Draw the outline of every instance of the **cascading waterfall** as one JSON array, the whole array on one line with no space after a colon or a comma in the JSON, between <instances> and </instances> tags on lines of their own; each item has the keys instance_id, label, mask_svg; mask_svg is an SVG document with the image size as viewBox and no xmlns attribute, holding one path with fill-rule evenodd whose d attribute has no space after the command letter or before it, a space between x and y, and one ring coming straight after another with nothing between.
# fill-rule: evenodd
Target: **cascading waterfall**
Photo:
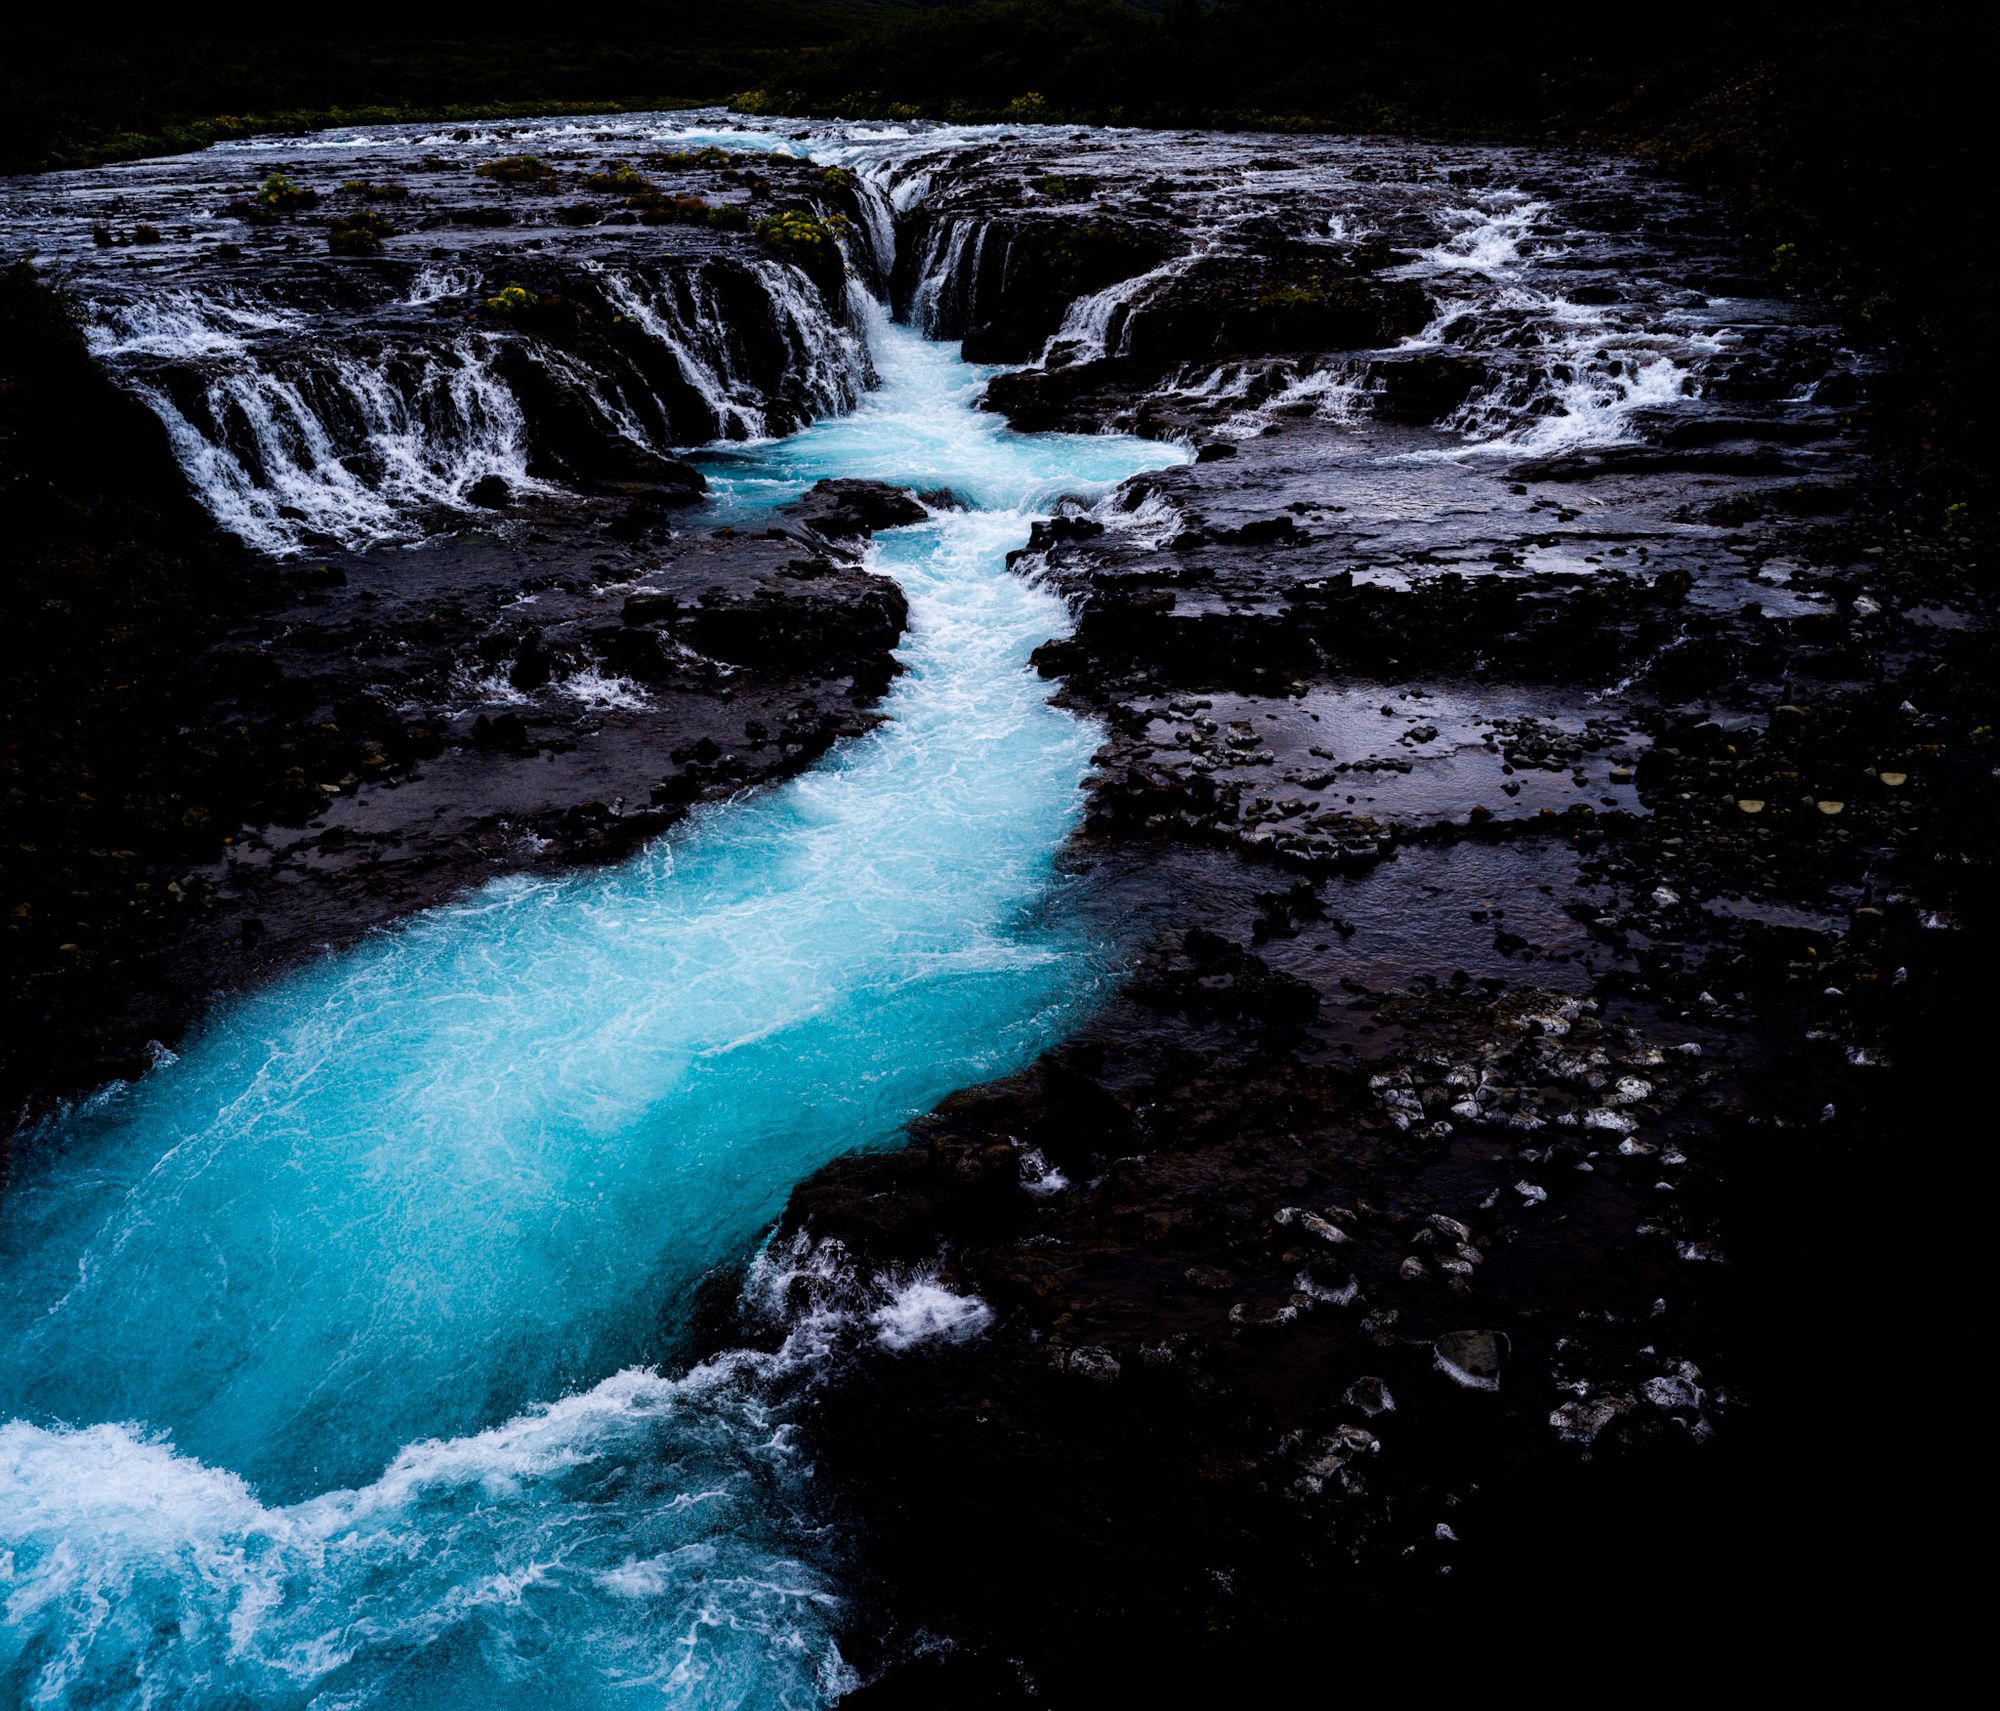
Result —
<instances>
[{"instance_id":1,"label":"cascading waterfall","mask_svg":"<svg viewBox=\"0 0 2000 1711\"><path fill-rule=\"evenodd\" d=\"M818 295L795 269L770 260L750 265L786 355L779 386L768 388L743 371L730 312L706 269L649 278L633 270L586 262L611 304L669 351L685 381L710 415L705 438L758 439L768 435L773 414L784 422L812 419L850 409L873 379L865 341L856 331L835 321Z\"/></svg>"},{"instance_id":2,"label":"cascading waterfall","mask_svg":"<svg viewBox=\"0 0 2000 1711\"><path fill-rule=\"evenodd\" d=\"M434 326L387 321L358 336L314 336L300 311L237 292L177 289L155 295L89 302L93 346L159 415L195 491L220 524L260 550L280 554L323 543L363 547L422 536L442 513L466 513L473 484L497 475L515 492L533 492L526 418L500 358L508 333L466 330L440 342ZM585 403L603 431L657 455L713 438L758 439L852 407L874 379L855 307L836 314L798 270L772 258L678 268L583 262L612 307L665 349L684 379L687 396L666 409L630 374L599 371L576 352L543 340L521 340L521 357ZM415 270L394 306L412 310L475 300L485 290L470 269L427 264ZM745 351L753 337L765 347L755 361Z\"/></svg>"},{"instance_id":3,"label":"cascading waterfall","mask_svg":"<svg viewBox=\"0 0 2000 1711\"><path fill-rule=\"evenodd\" d=\"M971 219L949 219L940 222L928 233L911 310L913 321L926 332L938 337L950 331L962 331L967 310L968 282L976 270L975 243L988 229L985 222Z\"/></svg>"},{"instance_id":4,"label":"cascading waterfall","mask_svg":"<svg viewBox=\"0 0 2000 1711\"><path fill-rule=\"evenodd\" d=\"M524 465L524 422L519 402L491 367L495 335L463 335L447 343L412 351L339 352L278 369L241 358L230 362L190 396L175 398L165 379L136 381L136 391L160 417L194 489L220 524L262 550L285 553L313 536L359 545L399 538L425 507L463 508L471 485L496 474L518 489L536 488Z\"/></svg>"},{"instance_id":5,"label":"cascading waterfall","mask_svg":"<svg viewBox=\"0 0 2000 1711\"><path fill-rule=\"evenodd\" d=\"M1703 365L1727 348L1728 335L1667 314L1640 323L1606 305L1575 302L1537 280L1538 251L1558 247L1540 232L1548 208L1519 192L1503 192L1457 214L1462 229L1443 243L1425 250L1407 271L1442 291L1445 304L1433 326L1409 342L1415 348L1444 342L1447 330L1470 314L1492 325L1486 336L1507 360L1492 383L1475 388L1443 424L1468 440L1466 451L1545 455L1620 445L1634 438L1637 414L1699 394ZM1463 455L1449 449L1424 456Z\"/></svg>"},{"instance_id":6,"label":"cascading waterfall","mask_svg":"<svg viewBox=\"0 0 2000 1711\"><path fill-rule=\"evenodd\" d=\"M973 407L983 374L873 312L881 385L852 413L777 443L710 454L718 518L754 519L824 475L859 474L951 489L971 506L883 537L873 560L907 589L912 619L885 725L784 788L714 810L610 874L504 881L230 1006L141 1083L97 1095L34 1137L0 1236L0 1683L22 1705L533 1706L822 1704L850 1681L833 1642L839 1550L787 1420L796 1392L856 1337L899 1349L978 1331L985 1310L920 1276L845 1280L767 1353L737 1352L684 1371L678 1332L702 1276L743 1256L800 1176L842 1151L885 1143L945 1092L1010 1070L1058 1035L1098 977L1089 945L1049 907L1053 854L1075 817L1095 732L1049 704L1026 653L1065 624L1061 603L1004 568L1037 512L1182 454L1121 437L1018 436Z\"/></svg>"},{"instance_id":7,"label":"cascading waterfall","mask_svg":"<svg viewBox=\"0 0 2000 1711\"><path fill-rule=\"evenodd\" d=\"M1071 303L1057 332L1048 339L1041 359L1046 362L1059 357L1070 362L1086 362L1123 354L1127 347L1126 333L1132 309L1154 289L1216 252L1215 237L1204 234L1189 251L1172 257L1153 268L1117 282Z\"/></svg>"}]
</instances>

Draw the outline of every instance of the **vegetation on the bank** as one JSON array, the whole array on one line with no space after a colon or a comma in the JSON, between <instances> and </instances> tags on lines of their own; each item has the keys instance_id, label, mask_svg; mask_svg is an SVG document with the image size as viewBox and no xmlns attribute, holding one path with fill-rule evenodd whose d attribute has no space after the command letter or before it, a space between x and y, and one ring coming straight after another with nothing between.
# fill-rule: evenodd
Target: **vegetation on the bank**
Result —
<instances>
[{"instance_id":1,"label":"vegetation on the bank","mask_svg":"<svg viewBox=\"0 0 2000 1711\"><path fill-rule=\"evenodd\" d=\"M846 217L838 214L816 215L797 209L790 209L768 216L756 223L756 236L766 244L782 252L808 251L832 246L850 229Z\"/></svg>"},{"instance_id":2,"label":"vegetation on the bank","mask_svg":"<svg viewBox=\"0 0 2000 1711\"><path fill-rule=\"evenodd\" d=\"M319 198L318 192L299 184L282 172L273 172L258 188L254 200L258 206L275 214L288 214L317 205Z\"/></svg>"},{"instance_id":3,"label":"vegetation on the bank","mask_svg":"<svg viewBox=\"0 0 2000 1711\"><path fill-rule=\"evenodd\" d=\"M653 191L654 187L647 178L622 162L613 161L586 180L594 190L613 192L628 196L642 195Z\"/></svg>"}]
</instances>

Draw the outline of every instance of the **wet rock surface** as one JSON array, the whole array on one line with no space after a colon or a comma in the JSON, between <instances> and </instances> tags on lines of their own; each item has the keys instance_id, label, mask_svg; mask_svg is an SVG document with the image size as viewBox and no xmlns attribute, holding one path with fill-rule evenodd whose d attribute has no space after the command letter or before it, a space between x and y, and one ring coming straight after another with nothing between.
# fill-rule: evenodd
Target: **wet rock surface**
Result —
<instances>
[{"instance_id":1,"label":"wet rock surface","mask_svg":"<svg viewBox=\"0 0 2000 1711\"><path fill-rule=\"evenodd\" d=\"M548 502L580 488L643 491L663 505L692 504L703 484L677 452L708 441L783 434L855 403L872 381L850 294L883 271L871 241L884 216L857 181L786 153L643 142L560 126L503 155L498 140L448 128L385 142L366 134L292 154L227 151L12 182L0 203L0 220L46 271L66 280L100 361L161 416L201 496L223 526L261 550L283 553L416 541L497 510ZM336 241L359 222L371 237L362 245Z\"/></svg>"},{"instance_id":2,"label":"wet rock surface","mask_svg":"<svg viewBox=\"0 0 2000 1711\"><path fill-rule=\"evenodd\" d=\"M1757 280L1712 209L1626 166L1310 143L1256 166L1248 143L1209 145L1214 172L1156 179L1133 154L1067 139L939 165L903 290L913 313L1031 364L995 378L986 401L1023 428L1130 428L1193 439L1197 460L1043 524L1015 565L1067 594L1077 627L1036 656L1061 698L1106 725L1073 863L1081 896L1132 959L1114 998L1031 1074L948 1101L897 1155L843 1160L796 1192L780 1234L903 1265L933 1264L997 1315L986 1338L925 1356L879 1355L820 1409L823 1473L873 1519L863 1550L893 1621L853 1636L874 1703L1014 1703L1275 1680L1338 1612L1377 1642L1556 1620L1587 1651L1652 1607L1727 1645L1769 1526L1824 1598L1881 1511L1829 1512L1811 1399L1882 1303L1866 1281L1829 1276L1819 1242L1876 1212L1876 1159L1927 1132L1966 1049L1994 817L1989 636L1962 546L1905 532L1866 452L1863 373L1831 330ZM1046 272L1044 180L1089 196L1086 218L1135 238L1130 272L1024 335L1007 321L1011 256Z\"/></svg>"},{"instance_id":3,"label":"wet rock surface","mask_svg":"<svg viewBox=\"0 0 2000 1711\"><path fill-rule=\"evenodd\" d=\"M850 483L837 504L816 501L813 514L838 524L838 539L787 513L768 531L691 527L688 514L624 500L553 518L524 536L467 534L411 553L339 555L264 571L242 610L196 666L208 691L184 740L214 754L213 806L185 806L168 848L132 849L92 873L66 942L32 959L23 1028L14 1037L9 1092L43 1097L143 1069L154 1042L170 1043L217 996L504 873L615 859L702 804L795 772L873 722L872 706L889 684L908 609L895 582L861 567L868 522L914 503L901 493Z\"/></svg>"}]
</instances>

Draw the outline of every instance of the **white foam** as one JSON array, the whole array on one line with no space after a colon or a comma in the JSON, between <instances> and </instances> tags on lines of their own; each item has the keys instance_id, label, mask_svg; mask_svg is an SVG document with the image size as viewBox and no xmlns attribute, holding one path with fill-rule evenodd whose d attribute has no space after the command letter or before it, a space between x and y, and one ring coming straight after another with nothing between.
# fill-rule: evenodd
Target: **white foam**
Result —
<instances>
[{"instance_id":1,"label":"white foam","mask_svg":"<svg viewBox=\"0 0 2000 1711\"><path fill-rule=\"evenodd\" d=\"M870 1316L880 1345L901 1353L928 1341L962 1342L984 1331L993 1319L990 1308L976 1297L956 1294L942 1287L930 1274L920 1274L900 1286L891 1298Z\"/></svg>"}]
</instances>

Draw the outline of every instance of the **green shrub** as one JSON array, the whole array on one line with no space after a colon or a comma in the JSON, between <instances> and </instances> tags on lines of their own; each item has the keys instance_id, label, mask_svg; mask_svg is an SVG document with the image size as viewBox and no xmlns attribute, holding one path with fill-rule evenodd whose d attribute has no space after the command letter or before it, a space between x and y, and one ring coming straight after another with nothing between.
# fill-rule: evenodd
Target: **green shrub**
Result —
<instances>
[{"instance_id":1,"label":"green shrub","mask_svg":"<svg viewBox=\"0 0 2000 1711\"><path fill-rule=\"evenodd\" d=\"M779 250L814 251L824 246L835 247L838 238L847 232L851 224L843 215L835 214L819 217L803 210L793 209L773 214L757 222L756 233L760 240Z\"/></svg>"},{"instance_id":2,"label":"green shrub","mask_svg":"<svg viewBox=\"0 0 2000 1711\"><path fill-rule=\"evenodd\" d=\"M654 187L648 179L622 162L614 161L589 178L588 182L592 189L621 193L630 198L654 192Z\"/></svg>"},{"instance_id":3,"label":"green shrub","mask_svg":"<svg viewBox=\"0 0 2000 1711\"><path fill-rule=\"evenodd\" d=\"M643 164L656 169L684 170L696 167L727 167L736 159L732 152L714 145L708 145L696 150L681 150L653 153L643 157Z\"/></svg>"},{"instance_id":4,"label":"green shrub","mask_svg":"<svg viewBox=\"0 0 2000 1711\"><path fill-rule=\"evenodd\" d=\"M498 293L484 300L480 307L480 312L492 316L511 319L527 315L540 306L542 300L537 293L517 283L510 283Z\"/></svg>"},{"instance_id":5,"label":"green shrub","mask_svg":"<svg viewBox=\"0 0 2000 1711\"><path fill-rule=\"evenodd\" d=\"M289 214L300 209L315 206L320 198L316 192L298 184L282 172L274 172L260 186L255 198L256 205L272 213Z\"/></svg>"}]
</instances>

